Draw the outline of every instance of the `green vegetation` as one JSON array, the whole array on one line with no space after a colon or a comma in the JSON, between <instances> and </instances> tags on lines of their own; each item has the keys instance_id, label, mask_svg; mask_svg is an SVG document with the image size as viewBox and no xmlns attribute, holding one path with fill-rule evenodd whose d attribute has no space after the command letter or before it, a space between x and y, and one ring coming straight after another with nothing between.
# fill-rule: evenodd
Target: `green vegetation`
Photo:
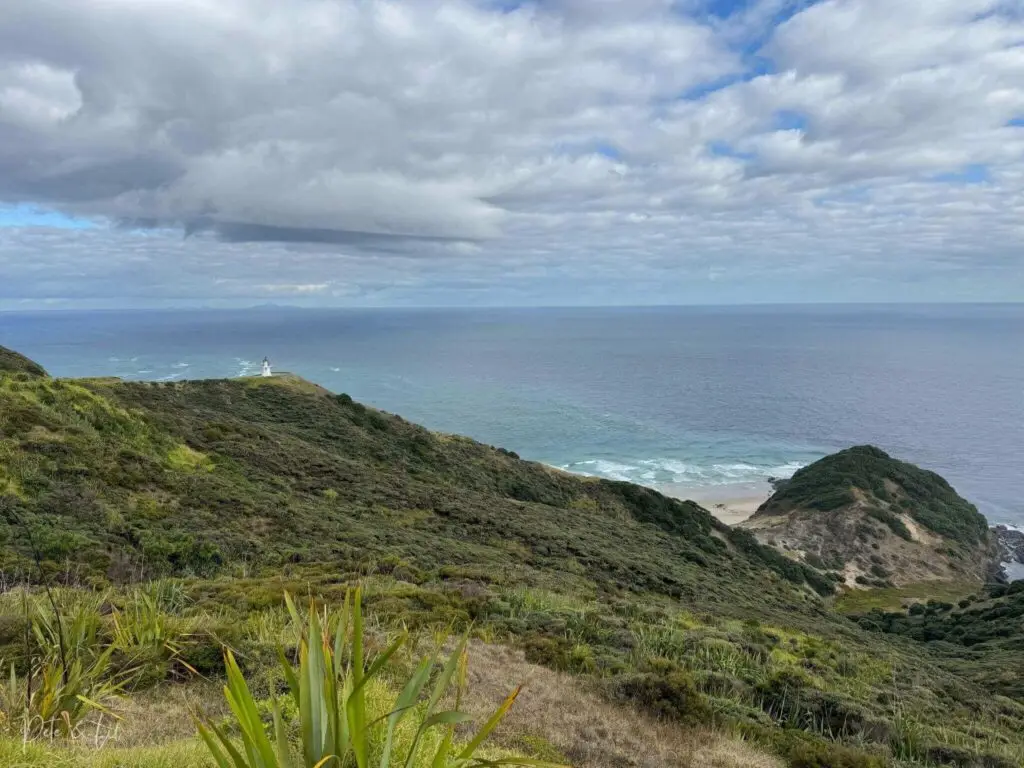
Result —
<instances>
[{"instance_id":1,"label":"green vegetation","mask_svg":"<svg viewBox=\"0 0 1024 768\"><path fill-rule=\"evenodd\" d=\"M141 384L6 379L0 379L0 481L1 541L8 541L0 565L7 572L34 572L28 538L30 531L47 570L61 579L97 584L173 575L215 575L243 566L256 569L290 563L335 561L352 564L369 557L397 556L428 572L467 563L523 570L545 580L572 559L575 579L585 575L612 589L660 589L699 600L713 585L695 587L705 566L760 583L765 565L780 577L767 586L768 600L789 601L791 588L817 576L717 522L702 508L629 484L585 480L520 460L467 439L440 435L321 390L296 387L291 380Z\"/></svg>"},{"instance_id":2,"label":"green vegetation","mask_svg":"<svg viewBox=\"0 0 1024 768\"><path fill-rule=\"evenodd\" d=\"M296 748L305 743L302 684L297 702L290 676L345 659L342 681L358 667L352 633L338 632L347 594L360 584L365 653L388 660L365 684L365 719L378 727L365 750L379 761L395 700L417 676L419 647L435 647L452 632L472 634L471 658L493 659L496 643L520 650L527 662L563 672L566 704L593 696L602 718L616 715L647 734L716 732L694 742L728 738L735 762L720 755L707 765L753 766L749 744L794 766L872 768L879 765L1012 767L1024 764L1024 699L1012 690L993 700L983 651L852 622L830 606L831 579L760 544L747 531L727 529L701 508L633 485L574 477L457 436L438 435L295 378L155 384L56 380L0 374L0 584L0 657L15 665L14 687L22 691L32 670L66 632L65 645L87 661L107 655L96 675L97 702L74 715L75 727L22 750L23 730L12 726L0 741L0 764L15 754L22 764L192 768L214 764L185 712L201 708L212 744L245 742L263 754L259 733L268 734L276 755L278 733ZM496 728L484 760L520 755L583 765L612 765L585 751L560 754L527 718L519 733ZM458 710L459 684L439 704L430 700L447 667L438 660L407 718L396 725L395 750L405 756L421 724L443 711ZM48 641L41 617L50 616L43 580L69 623ZM330 636L351 639L314 659L314 615ZM320 704L338 720L354 701L343 686ZM435 755L452 722L439 722L423 736L424 754ZM1023 650L1000 644L1000 661L1021 668ZM475 713L480 728L516 681ZM473 736L458 724L450 754L461 755ZM237 707L226 707L210 682L226 680ZM309 611L289 610L284 593L301 596ZM133 735L134 722L162 724ZM601 739L599 722L585 741ZM39 609L26 615L25 599Z\"/></svg>"},{"instance_id":3,"label":"green vegetation","mask_svg":"<svg viewBox=\"0 0 1024 768\"><path fill-rule=\"evenodd\" d=\"M103 703L122 689L130 674L114 671L112 663L113 647L101 648L96 641L98 618L93 606L78 604L72 614L61 618L59 609L49 613L39 601L23 593L21 597L26 629L26 653L20 661L25 669L24 680L18 679L16 662L10 662L8 682L0 688L0 727L9 734L21 736L26 739L74 735L91 710L104 710Z\"/></svg>"},{"instance_id":4,"label":"green vegetation","mask_svg":"<svg viewBox=\"0 0 1024 768\"><path fill-rule=\"evenodd\" d=\"M856 446L826 457L800 470L759 510L758 514L782 514L794 508L816 509L825 513L863 500L871 509L871 514L881 520L902 538L910 540L910 533L904 524L888 510L895 509L905 513L929 530L954 542L974 546L984 543L989 535L987 522L974 505L965 500L939 475L895 459L874 446Z\"/></svg>"},{"instance_id":5,"label":"green vegetation","mask_svg":"<svg viewBox=\"0 0 1024 768\"><path fill-rule=\"evenodd\" d=\"M21 374L33 377L46 377L47 373L44 368L28 358L10 349L0 346L0 374Z\"/></svg>"},{"instance_id":6,"label":"green vegetation","mask_svg":"<svg viewBox=\"0 0 1024 768\"><path fill-rule=\"evenodd\" d=\"M1024 582L1019 581L1009 585L992 585L983 593L952 602L933 597L926 602L915 603L904 611L887 611L876 608L857 617L858 623L864 628L883 633L902 636L941 649L946 664L959 673L976 681L994 693L1018 701L1024 700L1024 666L1020 663L1024 650Z\"/></svg>"},{"instance_id":7,"label":"green vegetation","mask_svg":"<svg viewBox=\"0 0 1024 768\"><path fill-rule=\"evenodd\" d=\"M915 583L898 588L892 587L867 590L846 590L835 599L834 606L837 611L850 615L867 613L877 609L884 611L901 611L915 603L925 603L930 600L954 603L978 593L978 585L974 582L933 582Z\"/></svg>"},{"instance_id":8,"label":"green vegetation","mask_svg":"<svg viewBox=\"0 0 1024 768\"><path fill-rule=\"evenodd\" d=\"M387 664L409 638L404 634L394 641L367 668L361 590L347 594L341 613L321 613L311 604L305 627L291 599L285 595L289 613L298 628L298 669L288 660L283 647L277 648L281 666L290 693L301 744L301 758L297 757L279 701L271 700L273 739L268 736L258 705L231 651L226 654L227 684L225 691L243 747L207 717L197 724L202 738L220 768L278 768L352 765L367 768L371 763L386 768L393 765L441 768L470 768L523 762L516 758L482 761L475 755L490 733L499 725L520 692L514 690L465 745L456 742L455 726L473 719L458 709L466 688L467 669L466 638L461 641L441 669L428 697L424 697L432 673L439 664L439 650L421 660L392 702L380 712L371 709L368 691L380 684ZM439 709L454 686L454 710Z\"/></svg>"}]
</instances>

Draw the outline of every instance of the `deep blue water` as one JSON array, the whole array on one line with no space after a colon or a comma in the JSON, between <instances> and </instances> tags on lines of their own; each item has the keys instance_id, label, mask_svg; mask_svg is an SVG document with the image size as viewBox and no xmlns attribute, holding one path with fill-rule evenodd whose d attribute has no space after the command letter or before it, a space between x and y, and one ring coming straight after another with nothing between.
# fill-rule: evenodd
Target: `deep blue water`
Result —
<instances>
[{"instance_id":1,"label":"deep blue water","mask_svg":"<svg viewBox=\"0 0 1024 768\"><path fill-rule=\"evenodd\" d=\"M1024 305L944 306L462 310L298 310L0 313L0 343L28 354L59 376L116 375L131 379L179 379L252 374L266 354L278 370L291 370L333 389L439 430L463 433L541 461L574 470L650 484L677 483L694 486L745 483L787 473L833 450L866 441L941 473L995 522L1024 523Z\"/></svg>"}]
</instances>

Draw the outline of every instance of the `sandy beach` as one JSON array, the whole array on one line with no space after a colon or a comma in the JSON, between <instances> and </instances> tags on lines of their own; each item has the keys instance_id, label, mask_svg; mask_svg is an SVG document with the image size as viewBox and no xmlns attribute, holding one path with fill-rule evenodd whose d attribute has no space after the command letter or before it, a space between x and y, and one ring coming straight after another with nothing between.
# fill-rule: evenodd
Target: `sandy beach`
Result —
<instances>
[{"instance_id":1,"label":"sandy beach","mask_svg":"<svg viewBox=\"0 0 1024 768\"><path fill-rule=\"evenodd\" d=\"M756 510L772 493L771 487L766 482L757 484L727 485L704 487L696 487L673 484L665 484L658 487L659 491L667 495L684 500L692 500L708 510L720 521L730 526L739 524L749 518Z\"/></svg>"}]
</instances>

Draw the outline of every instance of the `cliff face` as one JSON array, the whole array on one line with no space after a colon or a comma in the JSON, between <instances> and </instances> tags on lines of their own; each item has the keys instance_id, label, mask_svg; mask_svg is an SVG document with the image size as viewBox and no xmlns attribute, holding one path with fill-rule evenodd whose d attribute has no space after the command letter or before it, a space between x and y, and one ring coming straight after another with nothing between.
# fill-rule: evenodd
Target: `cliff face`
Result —
<instances>
[{"instance_id":1,"label":"cliff face","mask_svg":"<svg viewBox=\"0 0 1024 768\"><path fill-rule=\"evenodd\" d=\"M848 587L897 586L931 580L981 581L992 572L998 552L984 517L937 474L895 459L873 446L859 446L833 454L799 471L791 480L782 483L774 495L744 524L761 542L775 547L792 558L823 570L837 573Z\"/></svg>"}]
</instances>

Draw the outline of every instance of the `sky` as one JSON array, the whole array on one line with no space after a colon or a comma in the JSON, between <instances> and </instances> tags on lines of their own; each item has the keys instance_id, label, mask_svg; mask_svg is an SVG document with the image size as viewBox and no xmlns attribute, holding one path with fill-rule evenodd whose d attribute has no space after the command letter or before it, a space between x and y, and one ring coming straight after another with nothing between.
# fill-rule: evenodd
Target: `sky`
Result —
<instances>
[{"instance_id":1,"label":"sky","mask_svg":"<svg viewBox=\"0 0 1024 768\"><path fill-rule=\"evenodd\" d=\"M1024 0L172 0L3 0L0 15L0 309L254 305L370 306L590 305L906 301L1024 301Z\"/></svg>"}]
</instances>

